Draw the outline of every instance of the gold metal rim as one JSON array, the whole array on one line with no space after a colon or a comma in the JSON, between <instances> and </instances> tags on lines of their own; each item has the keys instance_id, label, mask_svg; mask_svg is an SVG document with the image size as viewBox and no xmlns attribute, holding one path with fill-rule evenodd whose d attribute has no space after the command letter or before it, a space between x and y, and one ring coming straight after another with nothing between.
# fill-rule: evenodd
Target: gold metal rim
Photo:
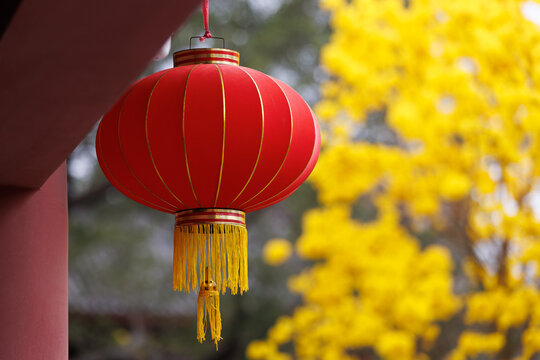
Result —
<instances>
[{"instance_id":1,"label":"gold metal rim","mask_svg":"<svg viewBox=\"0 0 540 360\"><path fill-rule=\"evenodd\" d=\"M240 215L245 215L245 212L240 210L232 209L209 208L208 208L199 208L195 209L191 209L178 211L175 216L186 216L192 214L203 214L224 213Z\"/></svg>"},{"instance_id":2,"label":"gold metal rim","mask_svg":"<svg viewBox=\"0 0 540 360\"><path fill-rule=\"evenodd\" d=\"M218 48L199 48L195 49L182 50L174 53L173 58L175 67L180 66L196 64L214 64L239 65L240 54L236 51L228 49Z\"/></svg>"},{"instance_id":3,"label":"gold metal rim","mask_svg":"<svg viewBox=\"0 0 540 360\"><path fill-rule=\"evenodd\" d=\"M245 214L243 211L227 209L221 209L214 208L210 209L191 209L177 212L175 216L175 227L204 224L217 224L232 225L241 227L245 227Z\"/></svg>"}]
</instances>

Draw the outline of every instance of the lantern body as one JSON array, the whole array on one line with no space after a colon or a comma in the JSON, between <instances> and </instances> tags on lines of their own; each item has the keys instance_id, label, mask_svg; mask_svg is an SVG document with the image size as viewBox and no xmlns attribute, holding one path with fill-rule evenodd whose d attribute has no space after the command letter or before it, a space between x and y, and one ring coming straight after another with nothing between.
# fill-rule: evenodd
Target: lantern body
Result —
<instances>
[{"instance_id":1,"label":"lantern body","mask_svg":"<svg viewBox=\"0 0 540 360\"><path fill-rule=\"evenodd\" d=\"M197 329L199 342L205 339L205 318L209 322L212 339L217 343L221 337L221 317L219 311L219 293L229 288L232 294L248 290L247 263L247 233L245 225L245 213L266 207L282 200L294 192L313 170L319 153L320 134L317 122L310 108L298 94L283 82L252 69L239 67L239 53L224 49L195 49L178 52L174 55L175 67L149 76L132 85L101 121L96 136L96 152L102 170L111 183L126 196L148 207L175 214L173 286L175 290L194 291L199 286Z\"/></svg>"},{"instance_id":2,"label":"lantern body","mask_svg":"<svg viewBox=\"0 0 540 360\"><path fill-rule=\"evenodd\" d=\"M96 138L96 148L99 162L109 181L125 195L140 203L158 210L173 213L183 210L201 208L236 209L248 212L266 207L282 200L295 191L311 172L317 160L320 143L319 129L313 113L301 97L286 84L255 70L225 63L195 63L201 58L192 59L188 57L182 66L182 59L175 61L180 66L153 74L135 83L102 119ZM213 49L212 55L220 55Z\"/></svg>"}]
</instances>

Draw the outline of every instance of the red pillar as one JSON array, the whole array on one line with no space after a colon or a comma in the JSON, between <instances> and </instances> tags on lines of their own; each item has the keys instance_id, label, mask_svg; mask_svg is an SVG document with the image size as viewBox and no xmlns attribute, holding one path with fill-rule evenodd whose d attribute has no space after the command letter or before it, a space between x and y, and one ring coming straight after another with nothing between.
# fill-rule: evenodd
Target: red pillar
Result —
<instances>
[{"instance_id":1,"label":"red pillar","mask_svg":"<svg viewBox=\"0 0 540 360\"><path fill-rule=\"evenodd\" d=\"M64 162L51 176L39 190L11 188L0 188L0 359L13 359L22 360L45 359L68 360L68 237L66 167Z\"/></svg>"}]
</instances>

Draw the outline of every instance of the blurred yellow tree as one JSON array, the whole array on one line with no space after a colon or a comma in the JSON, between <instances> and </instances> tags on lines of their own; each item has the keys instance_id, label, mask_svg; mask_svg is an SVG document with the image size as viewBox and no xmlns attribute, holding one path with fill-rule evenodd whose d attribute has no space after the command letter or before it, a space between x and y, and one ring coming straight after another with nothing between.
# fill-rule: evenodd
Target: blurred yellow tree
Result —
<instances>
[{"instance_id":1,"label":"blurred yellow tree","mask_svg":"<svg viewBox=\"0 0 540 360\"><path fill-rule=\"evenodd\" d=\"M290 289L301 294L302 302L290 316L282 316L269 331L267 339L251 343L246 352L249 359L402 359L530 359L540 355L540 76L540 28L528 19L540 14L536 3L505 0L323 0L320 5L330 12L333 35L322 51L321 61L332 77L322 85L322 98L316 109L324 130L322 154L311 180L322 206L304 215L303 233L296 243L297 255L313 263L289 282ZM364 216L366 204L370 205L375 216Z\"/></svg>"}]
</instances>

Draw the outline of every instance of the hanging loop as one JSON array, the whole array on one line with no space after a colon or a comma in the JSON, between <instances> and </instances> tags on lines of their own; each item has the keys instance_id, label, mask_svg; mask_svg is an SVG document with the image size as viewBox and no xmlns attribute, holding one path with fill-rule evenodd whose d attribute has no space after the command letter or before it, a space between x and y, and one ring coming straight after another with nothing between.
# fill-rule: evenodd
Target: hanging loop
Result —
<instances>
[{"instance_id":1,"label":"hanging loop","mask_svg":"<svg viewBox=\"0 0 540 360\"><path fill-rule=\"evenodd\" d=\"M213 39L221 40L222 42L222 48L226 48L225 45L225 39L221 37L213 37L211 39L215 40ZM200 39L200 37L198 36L192 36L194 37L190 37L190 40L189 49L192 49L192 40L195 39Z\"/></svg>"},{"instance_id":2,"label":"hanging loop","mask_svg":"<svg viewBox=\"0 0 540 360\"><path fill-rule=\"evenodd\" d=\"M192 40L198 38L200 42L204 42L207 39L217 39L222 41L222 48L225 48L225 42L224 38L220 37L213 37L210 31L209 30L209 0L203 0L202 5L202 10L203 22L205 31L204 35L197 37L190 37L190 42L189 49L192 49Z\"/></svg>"}]
</instances>

